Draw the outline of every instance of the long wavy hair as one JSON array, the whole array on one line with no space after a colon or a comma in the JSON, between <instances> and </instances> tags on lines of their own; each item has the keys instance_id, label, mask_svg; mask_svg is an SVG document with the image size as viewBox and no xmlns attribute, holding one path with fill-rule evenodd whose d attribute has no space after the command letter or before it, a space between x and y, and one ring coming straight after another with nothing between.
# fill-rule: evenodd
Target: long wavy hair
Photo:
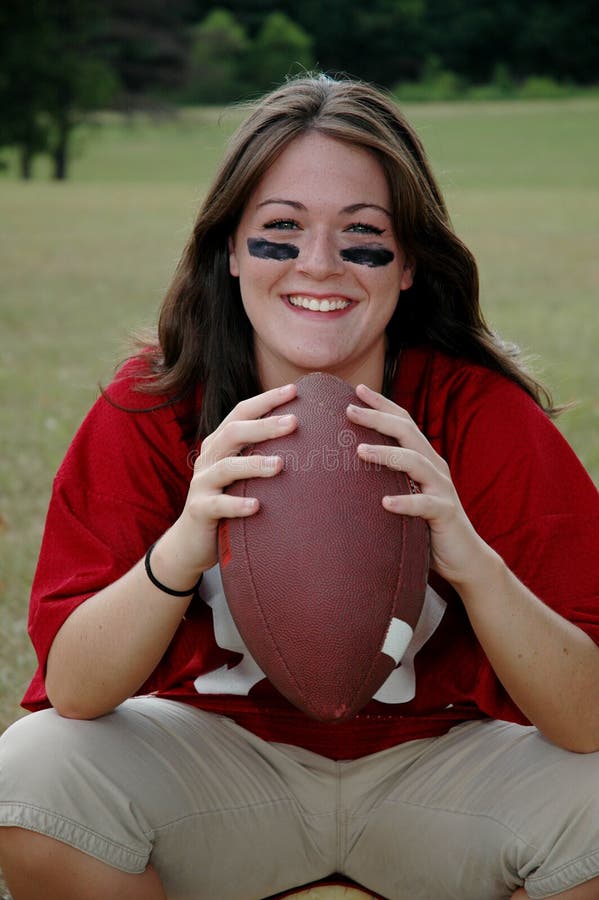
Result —
<instances>
[{"instance_id":1,"label":"long wavy hair","mask_svg":"<svg viewBox=\"0 0 599 900\"><path fill-rule=\"evenodd\" d=\"M234 233L248 199L264 174L293 139L311 130L369 151L378 161L388 179L396 238L416 267L413 286L402 293L387 329L387 353L384 390L388 390L395 365L402 348L427 342L452 355L464 357L502 373L522 386L549 415L556 411L547 391L523 368L516 348L501 341L488 327L480 310L478 273L474 257L452 229L445 203L420 141L390 95L364 82L319 75L293 79L261 99L232 137L220 167L204 201L161 308L156 342L149 348L152 376L139 385L141 390L179 397L202 384L199 437L210 433L239 401L261 391L254 356L252 329L241 300L238 280L228 273L228 237Z\"/></svg>"}]
</instances>

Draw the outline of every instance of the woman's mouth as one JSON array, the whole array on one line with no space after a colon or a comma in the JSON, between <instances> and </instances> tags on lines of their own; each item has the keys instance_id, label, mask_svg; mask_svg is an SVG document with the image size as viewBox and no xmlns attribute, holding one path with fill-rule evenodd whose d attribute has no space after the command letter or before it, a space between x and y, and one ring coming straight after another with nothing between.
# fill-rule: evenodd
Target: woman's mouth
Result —
<instances>
[{"instance_id":1,"label":"woman's mouth","mask_svg":"<svg viewBox=\"0 0 599 900\"><path fill-rule=\"evenodd\" d=\"M287 302L294 307L304 309L312 312L325 313L340 311L346 309L353 304L351 301L340 297L329 297L320 299L312 296L298 295L286 295Z\"/></svg>"}]
</instances>

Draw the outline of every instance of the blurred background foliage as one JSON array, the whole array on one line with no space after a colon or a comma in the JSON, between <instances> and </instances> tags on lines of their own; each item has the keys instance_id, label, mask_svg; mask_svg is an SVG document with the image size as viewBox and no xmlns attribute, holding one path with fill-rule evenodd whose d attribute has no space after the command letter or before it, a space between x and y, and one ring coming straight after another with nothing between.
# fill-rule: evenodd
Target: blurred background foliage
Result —
<instances>
[{"instance_id":1,"label":"blurred background foliage","mask_svg":"<svg viewBox=\"0 0 599 900\"><path fill-rule=\"evenodd\" d=\"M343 73L375 82L394 91L400 100L431 100L554 97L587 91L599 83L599 8L597 0L532 0L524 5L518 0L320 0L224 0L218 3L195 0L30 0L26 3L5 3L0 10L0 146L17 150L21 176L31 178L33 158L41 154L51 158L54 178L66 179L73 132L94 110L110 108L127 112L142 109L170 115L179 105L222 104L253 97L281 82L286 76L307 70Z\"/></svg>"}]
</instances>

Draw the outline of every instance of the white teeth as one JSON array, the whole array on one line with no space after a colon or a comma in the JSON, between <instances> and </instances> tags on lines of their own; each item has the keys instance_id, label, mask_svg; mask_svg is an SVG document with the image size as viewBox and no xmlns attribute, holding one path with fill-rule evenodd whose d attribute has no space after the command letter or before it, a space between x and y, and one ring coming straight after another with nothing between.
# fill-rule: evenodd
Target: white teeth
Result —
<instances>
[{"instance_id":1,"label":"white teeth","mask_svg":"<svg viewBox=\"0 0 599 900\"><path fill-rule=\"evenodd\" d=\"M315 298L296 295L289 295L288 300L294 306L303 308L311 311L326 312L344 309L350 305L350 301L340 299L329 299L319 300Z\"/></svg>"}]
</instances>

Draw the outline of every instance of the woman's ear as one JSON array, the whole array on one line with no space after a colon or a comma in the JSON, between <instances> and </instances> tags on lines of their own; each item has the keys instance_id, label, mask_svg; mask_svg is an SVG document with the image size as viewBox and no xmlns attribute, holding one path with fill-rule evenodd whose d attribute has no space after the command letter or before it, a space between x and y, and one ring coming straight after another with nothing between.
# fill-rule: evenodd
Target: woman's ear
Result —
<instances>
[{"instance_id":1,"label":"woman's ear","mask_svg":"<svg viewBox=\"0 0 599 900\"><path fill-rule=\"evenodd\" d=\"M233 236L228 237L229 266L230 275L234 277L239 277L239 267L236 253L235 248L235 244Z\"/></svg>"},{"instance_id":2,"label":"woman's ear","mask_svg":"<svg viewBox=\"0 0 599 900\"><path fill-rule=\"evenodd\" d=\"M412 286L415 274L416 267L415 260L411 259L406 259L404 264L401 278L400 289L402 290L407 290Z\"/></svg>"}]
</instances>

